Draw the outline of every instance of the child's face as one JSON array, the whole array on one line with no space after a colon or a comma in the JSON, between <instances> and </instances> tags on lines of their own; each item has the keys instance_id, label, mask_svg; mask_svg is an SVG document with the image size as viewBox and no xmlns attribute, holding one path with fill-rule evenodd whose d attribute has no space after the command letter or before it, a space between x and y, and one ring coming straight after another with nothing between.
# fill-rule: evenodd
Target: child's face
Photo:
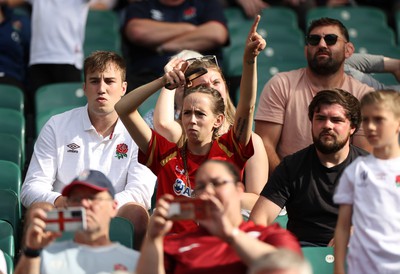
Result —
<instances>
[{"instance_id":1,"label":"child's face","mask_svg":"<svg viewBox=\"0 0 400 274\"><path fill-rule=\"evenodd\" d=\"M382 104L370 104L362 107L361 111L363 116L362 125L366 136L368 141L373 147L374 149L394 146L398 146L398 138L400 130L400 118L396 118L393 112L391 111Z\"/></svg>"}]
</instances>

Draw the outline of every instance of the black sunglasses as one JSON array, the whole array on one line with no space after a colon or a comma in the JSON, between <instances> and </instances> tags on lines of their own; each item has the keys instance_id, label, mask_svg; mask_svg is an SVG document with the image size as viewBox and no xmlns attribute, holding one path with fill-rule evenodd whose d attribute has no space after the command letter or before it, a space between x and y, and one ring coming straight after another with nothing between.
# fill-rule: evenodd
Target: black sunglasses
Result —
<instances>
[{"instance_id":1,"label":"black sunglasses","mask_svg":"<svg viewBox=\"0 0 400 274\"><path fill-rule=\"evenodd\" d=\"M311 35L306 36L306 42L308 45L315 46L319 44L322 37L324 39L325 43L329 46L335 45L339 37L335 34L327 34L323 36L315 34L311 34Z\"/></svg>"}]
</instances>

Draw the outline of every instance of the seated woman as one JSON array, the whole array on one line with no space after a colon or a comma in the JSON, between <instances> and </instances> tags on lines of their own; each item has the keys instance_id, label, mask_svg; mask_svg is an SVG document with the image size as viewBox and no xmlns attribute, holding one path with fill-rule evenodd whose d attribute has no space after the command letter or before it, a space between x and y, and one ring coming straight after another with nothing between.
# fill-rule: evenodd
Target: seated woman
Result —
<instances>
[{"instance_id":1,"label":"seated woman","mask_svg":"<svg viewBox=\"0 0 400 274\"><path fill-rule=\"evenodd\" d=\"M194 86L203 85L214 88L220 92L225 104L225 118L224 123L219 130L219 134L226 133L233 124L236 110L229 95L228 87L223 75L221 68L219 67L215 57L211 56L197 56L186 60L190 63L185 74L189 74L203 68L208 72L191 81L184 86L178 87L175 91L171 91L164 88L161 91L154 112L154 127L157 132L166 138L171 142L178 142L182 136L183 131L179 121L175 119L177 110L180 111L183 91L188 85ZM246 164L244 176L245 192L242 201L242 208L246 215L253 207L258 198L261 191L268 179L268 159L261 137L253 132L252 135L252 140L254 148L254 155L250 158ZM166 72L171 71L174 60L171 60L165 67Z\"/></svg>"},{"instance_id":2,"label":"seated woman","mask_svg":"<svg viewBox=\"0 0 400 274\"><path fill-rule=\"evenodd\" d=\"M196 194L203 204L205 214L196 220L201 224L197 229L176 235L166 235L170 230L173 223L168 214L175 199L172 195L167 194L161 197L158 201L156 209L150 221L147 236L142 246L139 260L136 271L137 274L152 273L178 273L182 274L197 273L215 274L219 273L240 274L245 274L248 267L255 263L263 255L272 253L281 248L295 252L296 256L301 256L301 250L297 239L288 231L275 224L266 227L243 221L240 211L240 200L243 193L243 185L240 181L240 171L231 163L221 160L208 160L199 167L195 177L196 188Z\"/></svg>"},{"instance_id":3,"label":"seated woman","mask_svg":"<svg viewBox=\"0 0 400 274\"><path fill-rule=\"evenodd\" d=\"M257 85L257 55L265 48L266 42L256 31L260 17L257 16L247 38L243 59L243 72L240 93L240 98L235 116L234 125L226 132L220 135L219 128L224 124L225 114L225 105L220 93L216 89L202 85L185 90L181 120L186 139L181 146L169 141L151 129L145 122L138 112L138 107L150 96L164 86L169 86L170 90L185 84L184 72L188 64L185 60L176 59L173 64L174 69L157 79L132 91L122 98L115 106L116 111L140 150L138 157L139 161L149 167L158 177L157 199L167 192L175 196L183 196L192 197L195 186L194 179L195 173L199 165L207 159L214 158L224 159L233 163L242 170L246 162L254 153L253 145L251 139L253 118L255 105ZM177 232L195 228L197 224L192 221L174 222L173 232Z\"/></svg>"}]
</instances>

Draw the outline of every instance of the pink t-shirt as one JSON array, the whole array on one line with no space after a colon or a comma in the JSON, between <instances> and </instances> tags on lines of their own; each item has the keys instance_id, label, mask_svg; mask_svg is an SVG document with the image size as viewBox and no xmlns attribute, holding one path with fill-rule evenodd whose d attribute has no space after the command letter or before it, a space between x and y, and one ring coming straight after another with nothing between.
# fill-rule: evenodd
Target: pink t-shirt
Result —
<instances>
[{"instance_id":1,"label":"pink t-shirt","mask_svg":"<svg viewBox=\"0 0 400 274\"><path fill-rule=\"evenodd\" d=\"M278 157L282 158L308 146L312 143L311 126L308 116L308 106L319 89L313 86L307 77L305 68L276 74L265 86L259 100L258 107L255 118L255 120L271 122L283 125L281 136L277 146ZM345 74L343 84L339 87L331 87L334 88L340 88L351 93L360 100L363 95L368 92L374 89ZM363 135L362 128L355 135Z\"/></svg>"}]
</instances>

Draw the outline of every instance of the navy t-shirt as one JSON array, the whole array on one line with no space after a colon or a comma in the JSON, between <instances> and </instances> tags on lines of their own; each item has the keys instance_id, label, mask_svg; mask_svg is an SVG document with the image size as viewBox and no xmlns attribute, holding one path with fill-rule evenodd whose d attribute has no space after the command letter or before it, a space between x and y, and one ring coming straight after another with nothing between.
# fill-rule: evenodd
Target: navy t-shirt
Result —
<instances>
[{"instance_id":1,"label":"navy t-shirt","mask_svg":"<svg viewBox=\"0 0 400 274\"><path fill-rule=\"evenodd\" d=\"M133 18L150 19L166 22L184 22L199 25L211 21L215 21L220 22L226 26L226 19L223 12L223 8L218 0L188 0L178 6L166 6L162 4L157 0L148 0L135 2L129 5L126 11L124 26ZM128 43L127 48L129 56L128 65L131 71L136 74L147 73L155 73L162 76L164 66L175 53L167 53L161 56L152 49L136 45L132 43ZM217 48L214 50L200 53L207 55L216 55L220 62L222 59L222 48Z\"/></svg>"}]
</instances>

